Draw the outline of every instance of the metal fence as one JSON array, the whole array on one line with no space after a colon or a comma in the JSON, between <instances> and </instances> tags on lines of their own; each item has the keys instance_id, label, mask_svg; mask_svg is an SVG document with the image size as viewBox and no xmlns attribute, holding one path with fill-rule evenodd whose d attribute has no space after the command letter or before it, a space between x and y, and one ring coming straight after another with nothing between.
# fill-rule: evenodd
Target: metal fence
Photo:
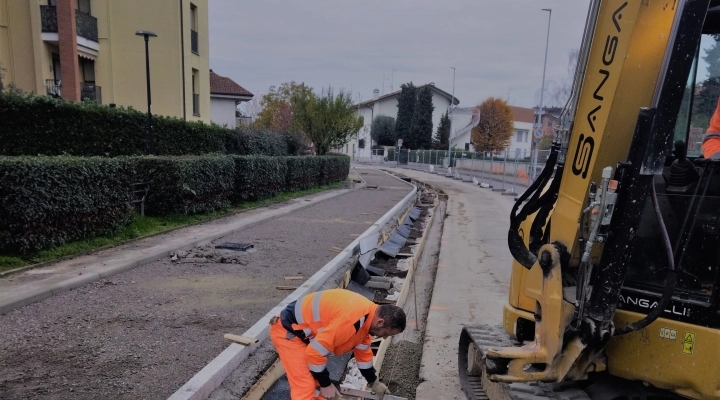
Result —
<instances>
[{"instance_id":1,"label":"metal fence","mask_svg":"<svg viewBox=\"0 0 720 400\"><path fill-rule=\"evenodd\" d=\"M436 150L410 150L404 149L398 150L390 149L382 160L383 162L399 165L407 165L412 168L419 169L479 184L512 194L517 186L522 187L527 187L542 170L551 150L538 150L538 161L533 165L532 158L518 155L510 154L509 150L501 153Z\"/></svg>"}]
</instances>

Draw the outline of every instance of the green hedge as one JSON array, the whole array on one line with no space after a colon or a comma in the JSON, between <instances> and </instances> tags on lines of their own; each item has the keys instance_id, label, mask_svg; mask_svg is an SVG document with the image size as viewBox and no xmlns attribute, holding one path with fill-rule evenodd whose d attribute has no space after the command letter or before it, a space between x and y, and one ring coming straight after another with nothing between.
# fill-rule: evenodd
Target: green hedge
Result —
<instances>
[{"instance_id":1,"label":"green hedge","mask_svg":"<svg viewBox=\"0 0 720 400\"><path fill-rule=\"evenodd\" d=\"M115 233L132 220L128 203L130 198L131 170L127 161L122 159L61 157L0 157L0 250L26 252L62 244L72 240Z\"/></svg>"},{"instance_id":2,"label":"green hedge","mask_svg":"<svg viewBox=\"0 0 720 400\"><path fill-rule=\"evenodd\" d=\"M319 157L320 161L322 174L320 180L320 185L326 185L346 179L348 175L350 166L350 157L343 155L328 155Z\"/></svg>"},{"instance_id":3,"label":"green hedge","mask_svg":"<svg viewBox=\"0 0 720 400\"><path fill-rule=\"evenodd\" d=\"M319 174L319 163L313 157L295 156L286 157L287 166L287 170L285 187L287 191L297 191L307 189L316 185L318 181L317 178Z\"/></svg>"},{"instance_id":4,"label":"green hedge","mask_svg":"<svg viewBox=\"0 0 720 400\"><path fill-rule=\"evenodd\" d=\"M225 138L225 150L227 154L246 155L288 156L288 135L265 130L253 130L246 128L238 128L235 130L227 131Z\"/></svg>"},{"instance_id":5,"label":"green hedge","mask_svg":"<svg viewBox=\"0 0 720 400\"><path fill-rule=\"evenodd\" d=\"M233 197L232 198L233 202L248 200L259 200L269 198L274 196L285 189L286 174L288 169L286 157L249 156L233 156L235 167L235 181Z\"/></svg>"},{"instance_id":6,"label":"green hedge","mask_svg":"<svg viewBox=\"0 0 720 400\"><path fill-rule=\"evenodd\" d=\"M140 155L146 153L146 128L147 114L128 108L112 108L91 102L69 102L47 96L22 96L3 94L0 98L0 154L13 156L32 155L118 156L127 155ZM220 153L225 151L225 137L227 130L218 126L155 115L153 119L153 129L156 146L156 154L173 155Z\"/></svg>"},{"instance_id":7,"label":"green hedge","mask_svg":"<svg viewBox=\"0 0 720 400\"><path fill-rule=\"evenodd\" d=\"M113 234L132 220L130 203L133 183L150 182L150 192L146 200L145 208L147 215L186 214L208 212L226 208L234 202L269 198L282 191L296 191L343 180L348 176L350 160L347 156L315 156L281 157L209 155L205 156L144 156L111 158L99 157L82 158L70 156L0 157L0 251L23 252L38 250L77 239Z\"/></svg>"},{"instance_id":8,"label":"green hedge","mask_svg":"<svg viewBox=\"0 0 720 400\"><path fill-rule=\"evenodd\" d=\"M166 156L156 157L150 156L130 158L135 168L135 182L150 182L150 193L146 201L146 211L149 215L176 214L189 214L213 211L229 207L235 179L235 167L232 157L219 155L215 156L192 156L174 157Z\"/></svg>"}]
</instances>

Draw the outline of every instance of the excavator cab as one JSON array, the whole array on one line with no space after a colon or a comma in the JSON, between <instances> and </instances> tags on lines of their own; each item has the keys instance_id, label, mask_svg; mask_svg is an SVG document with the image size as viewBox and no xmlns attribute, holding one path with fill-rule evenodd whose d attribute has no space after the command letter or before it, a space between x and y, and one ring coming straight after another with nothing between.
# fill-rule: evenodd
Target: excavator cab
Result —
<instances>
[{"instance_id":1,"label":"excavator cab","mask_svg":"<svg viewBox=\"0 0 720 400\"><path fill-rule=\"evenodd\" d=\"M702 158L701 144L720 97L720 0L683 0L655 1L591 0L573 91L558 126L545 170L519 199L511 214L508 241L514 261L508 302L503 311L503 327L468 324L461 333L458 356L460 379L468 398L567 398L601 400L686 397L698 399L720 399L720 235L720 162Z\"/></svg>"}]
</instances>

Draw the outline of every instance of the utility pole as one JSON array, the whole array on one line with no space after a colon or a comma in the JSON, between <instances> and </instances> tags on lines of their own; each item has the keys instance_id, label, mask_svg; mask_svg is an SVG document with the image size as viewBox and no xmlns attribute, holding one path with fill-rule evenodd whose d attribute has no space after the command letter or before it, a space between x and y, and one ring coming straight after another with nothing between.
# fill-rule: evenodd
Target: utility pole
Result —
<instances>
[{"instance_id":1,"label":"utility pole","mask_svg":"<svg viewBox=\"0 0 720 400\"><path fill-rule=\"evenodd\" d=\"M453 69L453 77L452 96L450 106L450 116L449 114L450 122L450 132L448 136L448 167L451 167L451 151L452 127L454 104L454 97L455 79L456 67L449 67Z\"/></svg>"},{"instance_id":2,"label":"utility pole","mask_svg":"<svg viewBox=\"0 0 720 400\"><path fill-rule=\"evenodd\" d=\"M542 117L544 113L543 106L544 89L545 83L546 71L547 59L549 43L549 37L551 22L552 9L543 9L541 10L549 12L548 19L548 25L546 41L545 57L544 61L543 76L542 81L540 102L538 112L538 121L536 124L536 130L542 126ZM536 175L538 156L538 149L540 141L539 137L534 138L535 144L535 148L532 166L532 172L531 177L534 181Z\"/></svg>"},{"instance_id":3,"label":"utility pole","mask_svg":"<svg viewBox=\"0 0 720 400\"><path fill-rule=\"evenodd\" d=\"M157 34L151 31L143 31L141 30L134 33L138 36L144 37L145 47L146 80L147 92L147 105L148 109L147 116L147 127L146 136L147 154L155 154L155 140L152 128L152 110L151 91L150 76L149 53L149 37L157 37Z\"/></svg>"}]
</instances>

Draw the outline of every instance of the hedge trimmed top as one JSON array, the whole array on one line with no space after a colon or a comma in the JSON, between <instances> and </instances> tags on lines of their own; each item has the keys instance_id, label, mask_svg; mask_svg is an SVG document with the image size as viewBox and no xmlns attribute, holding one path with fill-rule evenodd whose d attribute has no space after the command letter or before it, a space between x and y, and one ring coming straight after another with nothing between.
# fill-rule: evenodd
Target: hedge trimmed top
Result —
<instances>
[{"instance_id":1,"label":"hedge trimmed top","mask_svg":"<svg viewBox=\"0 0 720 400\"><path fill-rule=\"evenodd\" d=\"M47 96L0 94L0 155L16 156L27 155L54 155L99 156L109 157L145 154L145 141L147 114L130 108L112 108L90 102L77 103L65 101ZM287 135L263 130L238 129L231 130L215 125L209 125L202 122L190 122L177 118L153 115L153 130L155 138L157 155L198 155L216 153L225 154L283 156L288 155Z\"/></svg>"}]
</instances>

